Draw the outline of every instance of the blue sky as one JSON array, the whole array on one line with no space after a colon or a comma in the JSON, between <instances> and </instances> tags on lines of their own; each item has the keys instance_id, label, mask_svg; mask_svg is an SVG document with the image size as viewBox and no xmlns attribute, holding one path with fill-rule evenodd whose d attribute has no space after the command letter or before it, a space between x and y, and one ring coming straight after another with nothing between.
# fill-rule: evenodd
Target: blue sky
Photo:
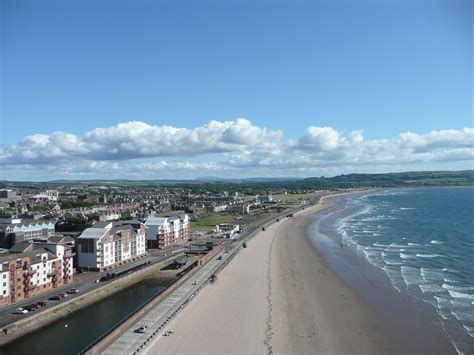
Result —
<instances>
[{"instance_id":1,"label":"blue sky","mask_svg":"<svg viewBox=\"0 0 474 355\"><path fill-rule=\"evenodd\" d=\"M472 132L462 129L473 127L473 4L468 0L365 1L42 1L3 0L1 5L2 39L2 90L0 163L6 167L3 178L13 179L59 177L66 171L89 178L102 176L107 166L116 166L118 173L141 166L139 176L152 178L168 174L179 177L229 174L221 172L232 166L240 176L307 176L356 171L380 171L473 168ZM191 131L207 126L211 121L232 122L219 128L222 136L198 155L185 150L149 150L152 145L175 146L185 144L176 137L168 145L160 127L167 126ZM142 135L126 136L100 148L92 147L86 132L129 123L122 129L135 130L134 121L149 125ZM227 130L240 125L279 133L278 137L261 133L257 138L273 140L269 152L243 142L229 144ZM412 148L402 160L385 158L379 165L369 164L382 141L392 142L389 157ZM83 147L68 152L49 136L57 131L73 135ZM412 132L430 148L422 148L434 156L419 155L420 148L406 147L402 134ZM354 156L345 151L356 149L349 143L351 132L363 130L363 142L358 142L360 155ZM135 152L119 150L113 156L106 152L130 143ZM71 157L83 164L82 168L67 168ZM293 166L291 156L305 155L298 166ZM210 145L183 135L191 144ZM310 131L310 127L334 129L338 137L328 130ZM38 165L46 174L36 173Z\"/></svg>"}]
</instances>

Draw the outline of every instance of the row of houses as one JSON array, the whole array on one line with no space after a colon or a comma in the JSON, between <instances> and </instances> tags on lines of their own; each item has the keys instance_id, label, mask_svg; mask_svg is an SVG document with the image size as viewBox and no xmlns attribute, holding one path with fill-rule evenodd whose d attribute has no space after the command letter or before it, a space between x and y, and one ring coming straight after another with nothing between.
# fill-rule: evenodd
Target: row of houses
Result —
<instances>
[{"instance_id":1,"label":"row of houses","mask_svg":"<svg viewBox=\"0 0 474 355\"><path fill-rule=\"evenodd\" d=\"M73 258L74 254L71 248L67 245L64 237L53 237L42 242L29 243L23 242L11 249L9 254L0 255L0 308L38 295L58 287L72 283L73 279Z\"/></svg>"},{"instance_id":2,"label":"row of houses","mask_svg":"<svg viewBox=\"0 0 474 355\"><path fill-rule=\"evenodd\" d=\"M7 220L1 223L3 230L3 237L8 239L13 235L16 243L0 255L0 308L36 296L55 288L72 283L74 267L100 271L109 270L143 257L147 254L147 248L162 249L185 242L189 239L189 215L177 215L164 218L151 216L145 222L137 219L124 221L111 221L99 222L86 229L76 238L55 236L54 224L50 225L46 222L34 222L30 223L19 220Z\"/></svg>"}]
</instances>

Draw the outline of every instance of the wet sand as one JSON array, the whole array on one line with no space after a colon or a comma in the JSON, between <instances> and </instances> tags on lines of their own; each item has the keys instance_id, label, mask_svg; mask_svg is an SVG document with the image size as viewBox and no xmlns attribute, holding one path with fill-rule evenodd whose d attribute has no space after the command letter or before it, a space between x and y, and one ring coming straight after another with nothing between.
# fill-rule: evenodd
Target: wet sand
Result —
<instances>
[{"instance_id":1,"label":"wet sand","mask_svg":"<svg viewBox=\"0 0 474 355\"><path fill-rule=\"evenodd\" d=\"M175 333L168 337L158 337L147 354L262 354L424 354L451 354L454 350L442 333L434 333L427 341L426 334L397 329L369 303L367 299L342 280L328 265L323 256L314 249L306 237L305 231L310 222L309 215L328 206L328 198L324 203L297 213L293 218L286 218L272 225L249 241L248 248L241 250L228 266L219 274L217 282L204 288L194 299L169 325Z\"/></svg>"}]
</instances>

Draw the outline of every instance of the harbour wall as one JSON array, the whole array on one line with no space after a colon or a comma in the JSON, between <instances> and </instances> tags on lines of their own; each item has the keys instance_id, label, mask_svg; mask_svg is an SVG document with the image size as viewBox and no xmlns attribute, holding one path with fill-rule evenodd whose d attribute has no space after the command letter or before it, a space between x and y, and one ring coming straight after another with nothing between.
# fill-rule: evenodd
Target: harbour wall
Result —
<instances>
[{"instance_id":1,"label":"harbour wall","mask_svg":"<svg viewBox=\"0 0 474 355\"><path fill-rule=\"evenodd\" d=\"M180 255L174 255L158 263L153 264L130 274L108 282L104 285L98 288L76 296L62 303L53 306L49 305L43 310L31 316L19 320L4 327L0 331L0 347L60 319L68 316L78 310L84 308L105 298L130 286L155 275L165 266L171 263L176 258Z\"/></svg>"}]
</instances>

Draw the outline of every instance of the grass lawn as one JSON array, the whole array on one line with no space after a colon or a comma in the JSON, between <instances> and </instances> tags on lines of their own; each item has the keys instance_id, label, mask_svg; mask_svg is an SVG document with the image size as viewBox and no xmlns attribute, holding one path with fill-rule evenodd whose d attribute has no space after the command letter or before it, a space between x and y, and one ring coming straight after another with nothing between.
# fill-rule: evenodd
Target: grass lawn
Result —
<instances>
[{"instance_id":1,"label":"grass lawn","mask_svg":"<svg viewBox=\"0 0 474 355\"><path fill-rule=\"evenodd\" d=\"M203 227L208 226L212 226L212 227L218 224L225 223L231 223L235 221L236 217L231 215L227 216L226 215L222 216L218 215L214 215L216 216L211 216L198 219L196 223L197 226Z\"/></svg>"},{"instance_id":2,"label":"grass lawn","mask_svg":"<svg viewBox=\"0 0 474 355\"><path fill-rule=\"evenodd\" d=\"M274 195L272 196L274 201L290 202L296 202L300 200L300 199L305 200L312 199L316 197L318 193L309 193L307 194L280 194Z\"/></svg>"}]
</instances>

